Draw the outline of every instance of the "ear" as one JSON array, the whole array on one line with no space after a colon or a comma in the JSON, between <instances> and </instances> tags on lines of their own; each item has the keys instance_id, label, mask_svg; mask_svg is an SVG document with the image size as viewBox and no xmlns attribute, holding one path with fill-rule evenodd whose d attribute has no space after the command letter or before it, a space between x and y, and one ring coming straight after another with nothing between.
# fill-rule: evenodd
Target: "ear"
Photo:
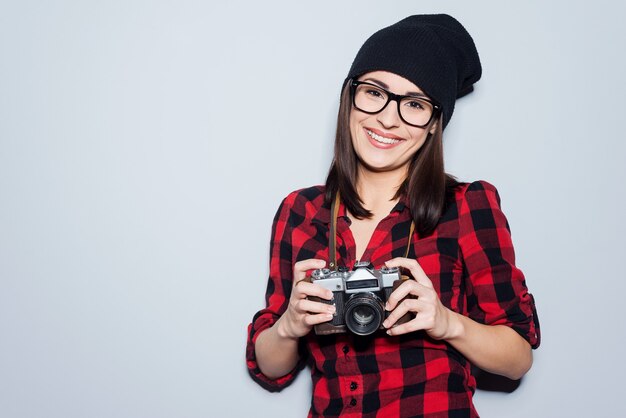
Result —
<instances>
[{"instance_id":1,"label":"ear","mask_svg":"<svg viewBox=\"0 0 626 418\"><path fill-rule=\"evenodd\" d=\"M439 122L437 119L432 125L429 130L429 134L432 135L434 134L437 128Z\"/></svg>"}]
</instances>

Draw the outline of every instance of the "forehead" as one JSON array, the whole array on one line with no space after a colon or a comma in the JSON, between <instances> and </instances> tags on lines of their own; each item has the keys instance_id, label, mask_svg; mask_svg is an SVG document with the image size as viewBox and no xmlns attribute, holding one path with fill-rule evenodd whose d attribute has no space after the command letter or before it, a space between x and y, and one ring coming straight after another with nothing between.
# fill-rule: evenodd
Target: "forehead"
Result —
<instances>
[{"instance_id":1,"label":"forehead","mask_svg":"<svg viewBox=\"0 0 626 418\"><path fill-rule=\"evenodd\" d=\"M424 95L424 92L419 87L409 80L397 74L385 71L373 71L364 74L357 78L360 81L372 82L394 93L403 95L420 94Z\"/></svg>"}]
</instances>

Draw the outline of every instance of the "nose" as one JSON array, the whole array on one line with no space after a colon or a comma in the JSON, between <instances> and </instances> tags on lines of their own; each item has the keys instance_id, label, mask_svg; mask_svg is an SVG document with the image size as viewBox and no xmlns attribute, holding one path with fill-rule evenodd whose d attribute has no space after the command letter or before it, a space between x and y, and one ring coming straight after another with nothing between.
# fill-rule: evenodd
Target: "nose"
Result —
<instances>
[{"instance_id":1,"label":"nose","mask_svg":"<svg viewBox=\"0 0 626 418\"><path fill-rule=\"evenodd\" d=\"M390 100L385 108L377 114L377 120L383 127L388 128L396 127L400 126L401 122L402 121L398 112L398 106L396 100Z\"/></svg>"}]
</instances>

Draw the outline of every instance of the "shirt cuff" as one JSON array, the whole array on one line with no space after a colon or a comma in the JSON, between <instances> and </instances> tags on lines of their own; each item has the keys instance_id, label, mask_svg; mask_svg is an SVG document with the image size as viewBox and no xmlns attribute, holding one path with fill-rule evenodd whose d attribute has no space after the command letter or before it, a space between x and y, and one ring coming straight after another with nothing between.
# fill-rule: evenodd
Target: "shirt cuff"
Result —
<instances>
[{"instance_id":1,"label":"shirt cuff","mask_svg":"<svg viewBox=\"0 0 626 418\"><path fill-rule=\"evenodd\" d=\"M263 374L258 365L256 357L255 348L256 341L259 335L264 331L274 325L277 319L274 315L267 313L263 315L257 314L254 321L248 326L248 334L246 352L246 361L249 374L255 381L268 391L274 392L279 391L288 386L295 378L304 365L303 356L301 355L298 364L292 371L285 375L276 379L272 379ZM280 353L275 354L280 356Z\"/></svg>"}]
</instances>

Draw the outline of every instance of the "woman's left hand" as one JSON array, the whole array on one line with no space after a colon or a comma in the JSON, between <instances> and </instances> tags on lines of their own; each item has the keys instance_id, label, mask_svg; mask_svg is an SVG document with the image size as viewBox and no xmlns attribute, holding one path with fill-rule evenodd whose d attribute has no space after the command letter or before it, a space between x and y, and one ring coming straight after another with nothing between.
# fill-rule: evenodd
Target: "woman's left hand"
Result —
<instances>
[{"instance_id":1,"label":"woman's left hand","mask_svg":"<svg viewBox=\"0 0 626 418\"><path fill-rule=\"evenodd\" d=\"M442 304L432 283L416 260L399 257L386 262L386 266L403 268L408 269L415 280L407 280L396 289L389 297L385 309L391 312L383 324L388 330L388 335L400 335L419 330L423 330L431 337L438 340L451 338L453 334L454 313ZM393 327L397 320L408 312L413 312L416 316L408 322ZM410 295L415 298L406 298Z\"/></svg>"}]
</instances>

